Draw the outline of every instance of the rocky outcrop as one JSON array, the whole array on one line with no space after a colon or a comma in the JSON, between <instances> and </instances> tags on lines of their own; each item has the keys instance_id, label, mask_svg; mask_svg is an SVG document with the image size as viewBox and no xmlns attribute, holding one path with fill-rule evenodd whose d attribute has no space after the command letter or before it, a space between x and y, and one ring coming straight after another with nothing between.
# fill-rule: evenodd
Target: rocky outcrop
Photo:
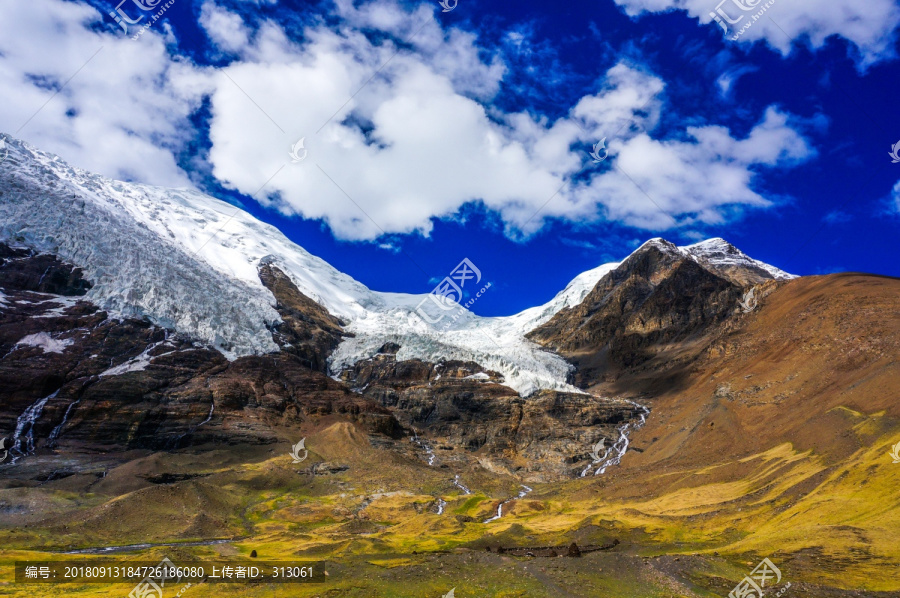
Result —
<instances>
[{"instance_id":1,"label":"rocky outcrop","mask_svg":"<svg viewBox=\"0 0 900 598\"><path fill-rule=\"evenodd\" d=\"M324 308L301 293L287 275L271 264L263 264L259 270L260 279L276 298L276 308L283 321L273 327L273 338L282 350L298 357L312 369L326 374L328 370L327 358L346 335L340 321L328 313Z\"/></svg>"},{"instance_id":2,"label":"rocky outcrop","mask_svg":"<svg viewBox=\"0 0 900 598\"><path fill-rule=\"evenodd\" d=\"M504 379L499 373L487 370L475 362L466 362L455 360L444 361L436 364L414 359L402 361L397 361L395 356L401 347L394 343L388 343L372 358L357 362L353 367L341 372L341 379L355 388L362 389L374 384L384 389L397 389L415 386L427 385L432 382L439 382L443 384L465 383L466 380L489 381L500 384ZM381 401L390 403L392 399L388 398Z\"/></svg>"},{"instance_id":3,"label":"rocky outcrop","mask_svg":"<svg viewBox=\"0 0 900 598\"><path fill-rule=\"evenodd\" d=\"M612 440L617 437L616 426L638 418L638 408L629 403L580 394L545 391L523 398L514 390L499 383L499 373L484 371L478 364L453 361L434 364L414 360L398 362L392 353L382 353L343 372L343 379L366 396L389 408L398 421L410 431L419 447L425 451L419 456L424 459L434 455L433 464L437 466L466 467L476 463L493 472L513 475L534 482L571 478L580 474L590 462L589 451L601 438Z\"/></svg>"},{"instance_id":4,"label":"rocky outcrop","mask_svg":"<svg viewBox=\"0 0 900 598\"><path fill-rule=\"evenodd\" d=\"M15 248L0 243L0 275L8 288L64 296L84 296L92 285L84 279L82 271L62 263L56 256L45 254L37 254L28 248Z\"/></svg>"}]
</instances>

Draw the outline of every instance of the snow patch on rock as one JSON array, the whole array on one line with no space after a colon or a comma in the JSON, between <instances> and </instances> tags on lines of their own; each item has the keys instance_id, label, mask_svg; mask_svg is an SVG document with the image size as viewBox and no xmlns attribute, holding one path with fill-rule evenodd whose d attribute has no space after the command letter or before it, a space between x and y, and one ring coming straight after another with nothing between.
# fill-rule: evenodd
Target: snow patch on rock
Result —
<instances>
[{"instance_id":1,"label":"snow patch on rock","mask_svg":"<svg viewBox=\"0 0 900 598\"><path fill-rule=\"evenodd\" d=\"M44 353L51 353L62 354L68 347L72 345L74 341L70 339L55 339L45 332L29 335L21 339L16 346L40 347Z\"/></svg>"}]
</instances>

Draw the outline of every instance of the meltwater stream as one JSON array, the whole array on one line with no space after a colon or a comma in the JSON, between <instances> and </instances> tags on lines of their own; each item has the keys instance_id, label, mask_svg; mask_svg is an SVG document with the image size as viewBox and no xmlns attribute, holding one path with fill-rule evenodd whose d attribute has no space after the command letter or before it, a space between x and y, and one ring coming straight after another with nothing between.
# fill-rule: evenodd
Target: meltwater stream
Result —
<instances>
[{"instance_id":1,"label":"meltwater stream","mask_svg":"<svg viewBox=\"0 0 900 598\"><path fill-rule=\"evenodd\" d=\"M484 521L483 523L489 523L496 520L501 518L503 515L503 506L508 503L512 501L524 498L527 494L533 491L533 489L525 485L522 485L523 490L514 498L507 499L499 504L496 515Z\"/></svg>"},{"instance_id":2,"label":"meltwater stream","mask_svg":"<svg viewBox=\"0 0 900 598\"><path fill-rule=\"evenodd\" d=\"M203 421L192 427L186 432L176 437L170 446L179 447L182 440L186 437L194 434L197 430L197 429L211 421L214 414L215 406L214 399L211 404L210 410L207 416Z\"/></svg>"},{"instance_id":3,"label":"meltwater stream","mask_svg":"<svg viewBox=\"0 0 900 598\"><path fill-rule=\"evenodd\" d=\"M410 441L417 445L425 451L428 456L427 464L430 466L434 465L436 458L433 448L431 447L424 441L419 438L417 432L413 430L414 437L410 437Z\"/></svg>"},{"instance_id":4,"label":"meltwater stream","mask_svg":"<svg viewBox=\"0 0 900 598\"><path fill-rule=\"evenodd\" d=\"M632 401L627 401L640 410L639 416L641 421L633 425L631 422L620 425L617 429L619 433L619 437L615 443L609 448L607 448L603 456L598 460L588 465L581 473L581 477L587 476L590 471L596 467L593 475L601 475L605 473L608 467L619 464L627 451L630 443L629 434L630 430L636 430L644 425L650 412L648 408Z\"/></svg>"},{"instance_id":5,"label":"meltwater stream","mask_svg":"<svg viewBox=\"0 0 900 598\"><path fill-rule=\"evenodd\" d=\"M471 490L460 482L460 474L456 474L453 483L456 487L463 491L464 495L471 495Z\"/></svg>"},{"instance_id":6,"label":"meltwater stream","mask_svg":"<svg viewBox=\"0 0 900 598\"><path fill-rule=\"evenodd\" d=\"M14 463L24 456L33 453L35 448L34 444L33 427L42 414L45 406L49 400L56 397L59 391L59 390L46 397L40 399L26 409L17 419L17 424L12 439L12 445L10 451L14 451L18 454L13 457L11 463ZM24 441L24 448L21 446Z\"/></svg>"},{"instance_id":7,"label":"meltwater stream","mask_svg":"<svg viewBox=\"0 0 900 598\"><path fill-rule=\"evenodd\" d=\"M137 551L157 547L187 547L210 546L224 544L241 541L245 538L236 538L232 539L223 539L186 542L150 543L102 547L88 548L59 552L56 554L102 554Z\"/></svg>"},{"instance_id":8,"label":"meltwater stream","mask_svg":"<svg viewBox=\"0 0 900 598\"><path fill-rule=\"evenodd\" d=\"M80 398L69 404L64 415L62 422L53 428L48 439L47 446L52 448L56 446L59 437L72 411L80 403L81 399Z\"/></svg>"}]
</instances>

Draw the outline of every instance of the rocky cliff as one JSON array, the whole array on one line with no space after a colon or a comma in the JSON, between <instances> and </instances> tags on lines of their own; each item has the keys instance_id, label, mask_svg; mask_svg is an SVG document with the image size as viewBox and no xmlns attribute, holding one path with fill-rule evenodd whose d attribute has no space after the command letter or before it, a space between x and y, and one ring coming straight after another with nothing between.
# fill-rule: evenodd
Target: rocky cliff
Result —
<instances>
[{"instance_id":1,"label":"rocky cliff","mask_svg":"<svg viewBox=\"0 0 900 598\"><path fill-rule=\"evenodd\" d=\"M399 347L383 347L380 354L343 373L343 379L368 397L387 407L404 426L421 436L418 440L427 446L426 457L438 466L470 467L476 463L494 473L513 475L528 482L543 482L580 476L592 461L590 449L603 439L610 447L619 437L617 427L624 423L639 421L640 408L631 403L584 394L542 391L525 398L502 384L502 376L471 362L448 361L435 364L414 360L398 362L394 355Z\"/></svg>"}]
</instances>

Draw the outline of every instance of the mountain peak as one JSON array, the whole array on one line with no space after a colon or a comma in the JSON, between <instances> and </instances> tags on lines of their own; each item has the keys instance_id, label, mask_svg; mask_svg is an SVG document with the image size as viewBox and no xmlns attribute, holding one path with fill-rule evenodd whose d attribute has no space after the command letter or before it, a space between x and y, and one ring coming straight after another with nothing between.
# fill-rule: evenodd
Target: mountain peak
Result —
<instances>
[{"instance_id":1,"label":"mountain peak","mask_svg":"<svg viewBox=\"0 0 900 598\"><path fill-rule=\"evenodd\" d=\"M789 280L797 277L773 266L752 258L723 238L717 237L680 248L702 264L707 264L713 267L727 271L739 268L752 271L763 278L771 278L777 280Z\"/></svg>"},{"instance_id":2,"label":"mountain peak","mask_svg":"<svg viewBox=\"0 0 900 598\"><path fill-rule=\"evenodd\" d=\"M632 253L637 253L651 247L656 248L666 253L677 253L679 248L673 243L661 237L658 237L647 240Z\"/></svg>"},{"instance_id":3,"label":"mountain peak","mask_svg":"<svg viewBox=\"0 0 900 598\"><path fill-rule=\"evenodd\" d=\"M717 273L724 275L740 285L755 284L771 279L780 280L789 280L797 277L775 267L750 257L724 238L716 237L685 246L678 246L660 236L646 241L631 254L636 255L653 248L671 257L688 258Z\"/></svg>"},{"instance_id":4,"label":"mountain peak","mask_svg":"<svg viewBox=\"0 0 900 598\"><path fill-rule=\"evenodd\" d=\"M715 237L686 246L684 249L700 251L713 251L740 252L736 247L722 237Z\"/></svg>"}]
</instances>

